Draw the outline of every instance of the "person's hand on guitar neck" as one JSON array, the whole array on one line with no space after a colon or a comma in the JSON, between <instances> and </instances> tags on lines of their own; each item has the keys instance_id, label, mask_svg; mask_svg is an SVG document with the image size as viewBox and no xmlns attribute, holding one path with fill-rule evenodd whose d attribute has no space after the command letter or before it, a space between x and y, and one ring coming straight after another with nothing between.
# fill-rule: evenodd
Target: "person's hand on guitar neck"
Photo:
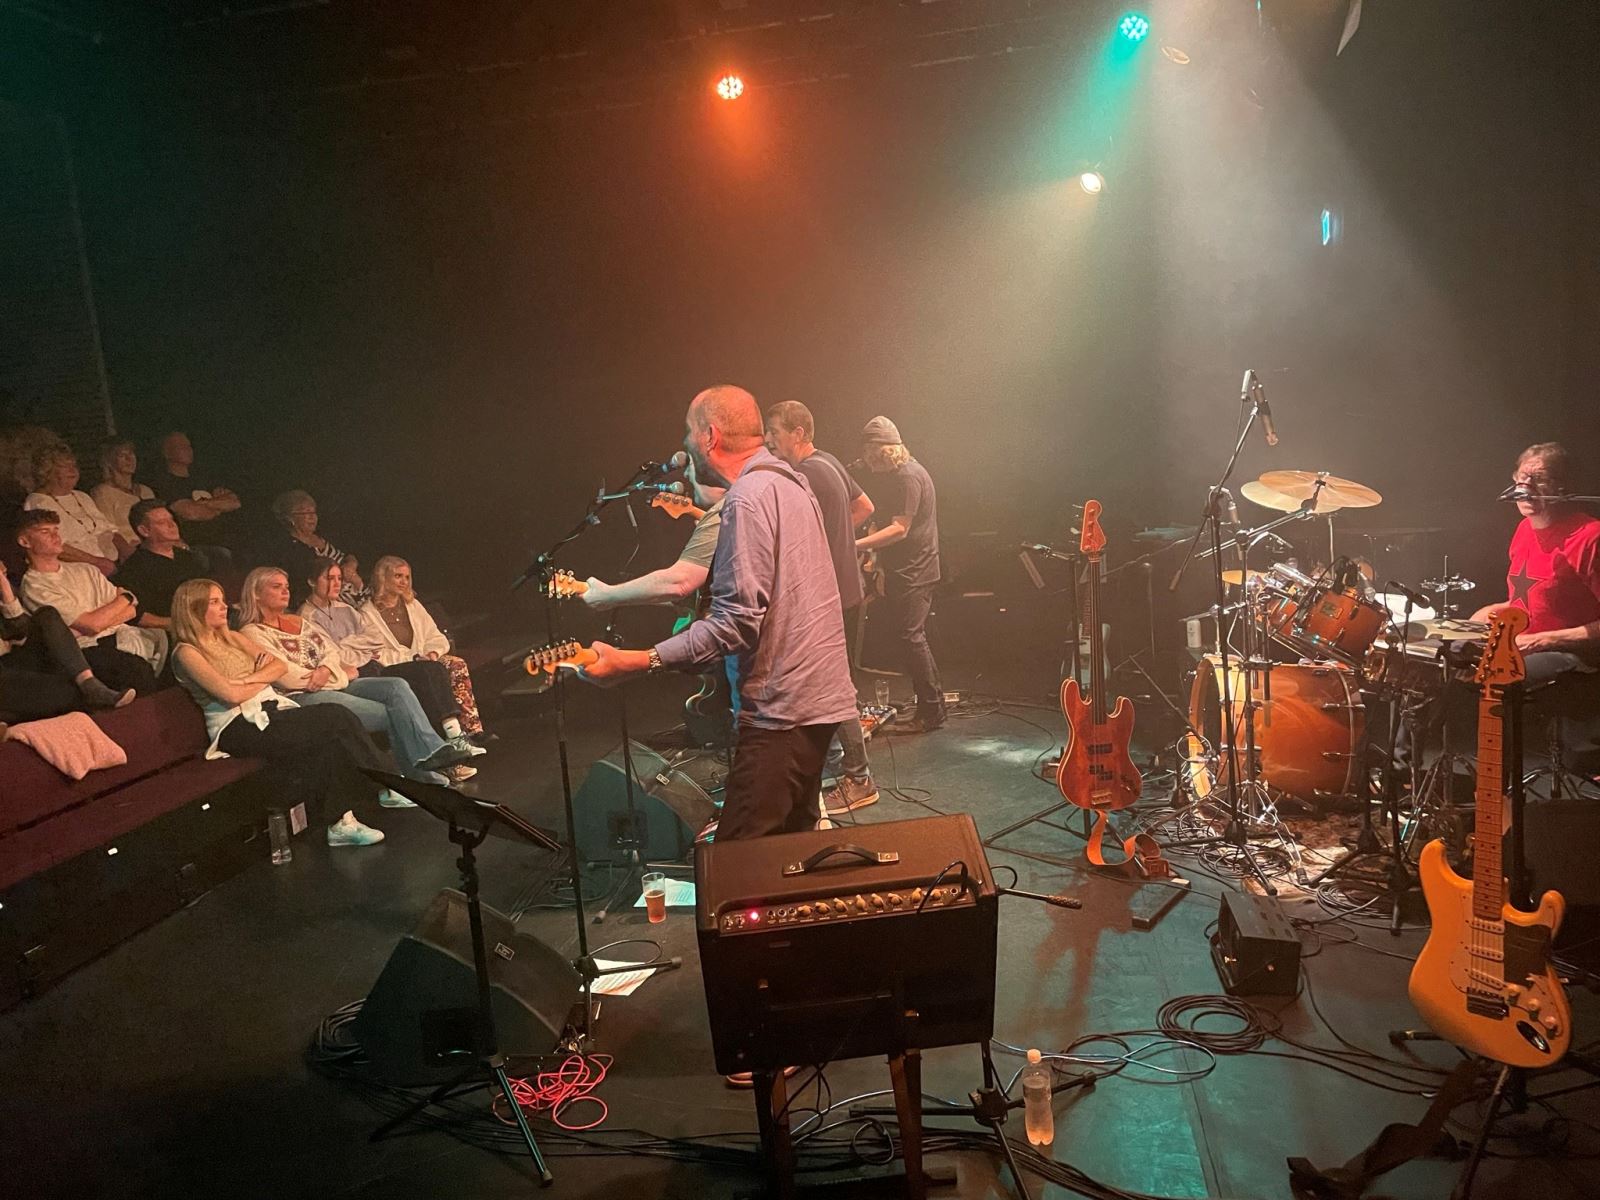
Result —
<instances>
[{"instance_id":1,"label":"person's hand on guitar neck","mask_svg":"<svg viewBox=\"0 0 1600 1200\"><path fill-rule=\"evenodd\" d=\"M647 673L651 668L651 650L631 650L614 647L604 641L594 641L589 648L596 657L594 662L584 667L571 667L584 681L603 687L615 686L636 675Z\"/></svg>"}]
</instances>

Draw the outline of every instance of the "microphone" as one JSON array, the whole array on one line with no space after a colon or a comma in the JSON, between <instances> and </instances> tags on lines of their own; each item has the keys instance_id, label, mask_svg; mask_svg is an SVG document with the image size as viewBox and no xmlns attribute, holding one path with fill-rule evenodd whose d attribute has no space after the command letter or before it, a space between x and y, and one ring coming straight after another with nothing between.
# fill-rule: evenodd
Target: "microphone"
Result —
<instances>
[{"instance_id":1,"label":"microphone","mask_svg":"<svg viewBox=\"0 0 1600 1200\"><path fill-rule=\"evenodd\" d=\"M1046 585L1031 557L1028 549L1024 548L1019 554L1018 558L1035 589L1043 590Z\"/></svg>"},{"instance_id":2,"label":"microphone","mask_svg":"<svg viewBox=\"0 0 1600 1200\"><path fill-rule=\"evenodd\" d=\"M688 456L685 451L679 450L663 462L647 461L640 468L638 472L646 478L657 475L665 475L682 469L688 464Z\"/></svg>"},{"instance_id":3,"label":"microphone","mask_svg":"<svg viewBox=\"0 0 1600 1200\"><path fill-rule=\"evenodd\" d=\"M642 482L632 485L629 490L635 492L662 493L666 494L685 495L687 490L685 484L681 481L674 481L670 483L658 483Z\"/></svg>"},{"instance_id":4,"label":"microphone","mask_svg":"<svg viewBox=\"0 0 1600 1200\"><path fill-rule=\"evenodd\" d=\"M1254 369L1247 369L1241 387L1241 403L1250 403L1253 399L1256 410L1260 417L1266 441L1269 447L1276 446L1279 441L1270 406L1262 383Z\"/></svg>"},{"instance_id":5,"label":"microphone","mask_svg":"<svg viewBox=\"0 0 1600 1200\"><path fill-rule=\"evenodd\" d=\"M1071 560L1076 556L1058 550L1048 545L1036 543L1020 543L1020 549L1026 552L1030 552L1061 560Z\"/></svg>"},{"instance_id":6,"label":"microphone","mask_svg":"<svg viewBox=\"0 0 1600 1200\"><path fill-rule=\"evenodd\" d=\"M1400 594L1417 607L1432 608L1432 599L1417 592L1394 580L1388 580L1385 585L1388 591Z\"/></svg>"},{"instance_id":7,"label":"microphone","mask_svg":"<svg viewBox=\"0 0 1600 1200\"><path fill-rule=\"evenodd\" d=\"M1542 498L1533 494L1524 484L1513 484L1502 492L1497 499L1502 502L1515 502L1530 501Z\"/></svg>"},{"instance_id":8,"label":"microphone","mask_svg":"<svg viewBox=\"0 0 1600 1200\"><path fill-rule=\"evenodd\" d=\"M1218 490L1219 496L1225 498L1227 503L1227 518L1229 523L1237 527L1240 523L1239 514L1234 496L1228 488L1221 486Z\"/></svg>"}]
</instances>

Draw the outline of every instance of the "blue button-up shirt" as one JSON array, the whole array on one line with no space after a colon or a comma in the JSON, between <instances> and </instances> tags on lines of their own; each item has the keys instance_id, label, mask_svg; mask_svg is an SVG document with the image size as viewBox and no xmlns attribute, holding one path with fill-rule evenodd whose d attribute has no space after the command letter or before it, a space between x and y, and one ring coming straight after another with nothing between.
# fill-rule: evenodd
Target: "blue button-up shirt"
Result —
<instances>
[{"instance_id":1,"label":"blue button-up shirt","mask_svg":"<svg viewBox=\"0 0 1600 1200\"><path fill-rule=\"evenodd\" d=\"M726 655L738 662L740 722L759 728L780 729L839 722L856 717L856 695L849 667L839 594L819 506L802 475L763 448L747 461L723 500L721 529L711 571L711 603L708 615L655 647L664 665L676 670L705 671Z\"/></svg>"}]
</instances>

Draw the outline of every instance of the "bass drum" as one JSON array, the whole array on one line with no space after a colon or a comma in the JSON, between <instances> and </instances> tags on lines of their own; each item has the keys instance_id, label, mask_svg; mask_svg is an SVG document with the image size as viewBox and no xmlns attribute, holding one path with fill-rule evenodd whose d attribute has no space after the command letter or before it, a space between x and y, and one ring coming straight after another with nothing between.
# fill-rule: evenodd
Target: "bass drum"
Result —
<instances>
[{"instance_id":1,"label":"bass drum","mask_svg":"<svg viewBox=\"0 0 1600 1200\"><path fill-rule=\"evenodd\" d=\"M1259 671L1255 677L1255 741L1258 748L1258 776L1267 786L1318 807L1331 800L1358 795L1362 782L1362 757L1365 738L1365 712L1356 672L1335 664L1275 664L1268 680ZM1222 672L1219 657L1208 654L1195 671L1190 698L1190 721L1211 746L1220 748L1224 741L1221 718ZM1244 740L1243 673L1230 661L1230 689L1239 744ZM1228 762L1219 748L1215 789L1219 795L1226 793ZM1247 779L1247 764L1243 753L1237 755L1240 781Z\"/></svg>"}]
</instances>

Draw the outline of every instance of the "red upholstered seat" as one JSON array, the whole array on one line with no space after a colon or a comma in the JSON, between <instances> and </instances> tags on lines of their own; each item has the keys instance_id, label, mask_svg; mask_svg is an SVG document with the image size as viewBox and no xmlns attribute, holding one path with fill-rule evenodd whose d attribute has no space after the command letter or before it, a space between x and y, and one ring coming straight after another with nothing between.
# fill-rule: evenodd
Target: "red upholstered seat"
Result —
<instances>
[{"instance_id":1,"label":"red upholstered seat","mask_svg":"<svg viewBox=\"0 0 1600 1200\"><path fill-rule=\"evenodd\" d=\"M69 780L27 746L17 743L0 743L0 837L61 811L112 792L137 780L203 754L208 744L201 711L180 688L170 688L140 699L125 708L92 714L97 725L127 753L127 764L95 771L79 781Z\"/></svg>"}]
</instances>

